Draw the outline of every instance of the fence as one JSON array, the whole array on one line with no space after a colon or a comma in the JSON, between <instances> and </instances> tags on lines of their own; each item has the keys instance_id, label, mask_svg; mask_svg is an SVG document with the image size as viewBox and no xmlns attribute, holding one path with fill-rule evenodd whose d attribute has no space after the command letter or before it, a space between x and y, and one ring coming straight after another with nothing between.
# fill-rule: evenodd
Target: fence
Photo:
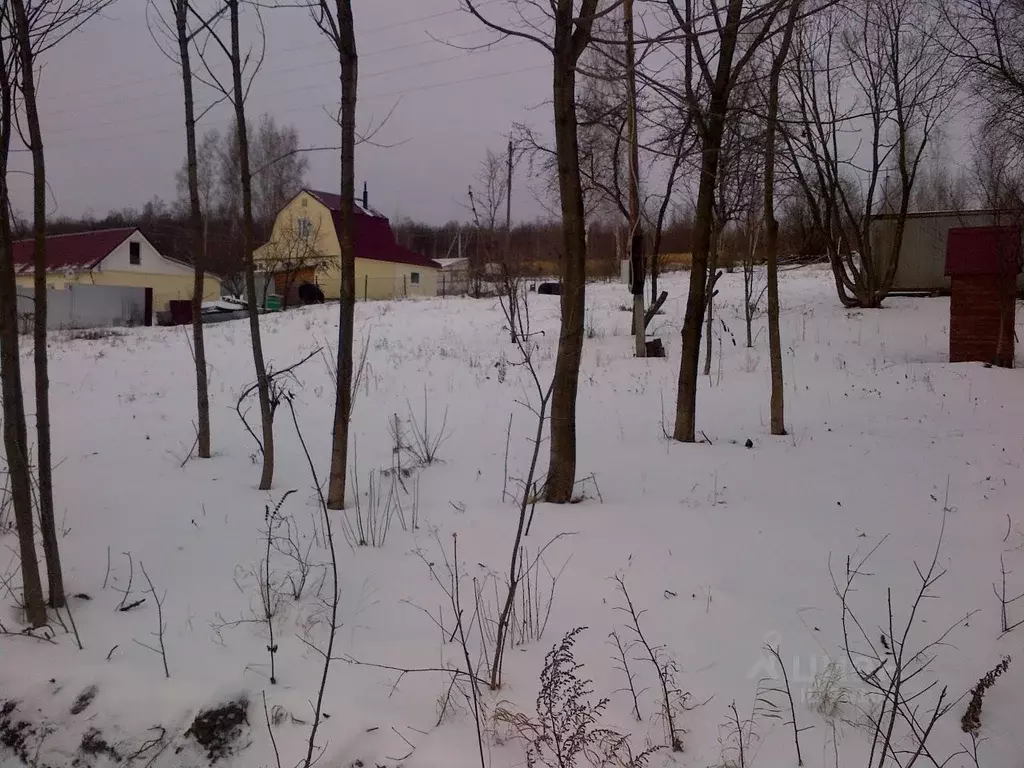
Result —
<instances>
[{"instance_id":1,"label":"fence","mask_svg":"<svg viewBox=\"0 0 1024 768\"><path fill-rule=\"evenodd\" d=\"M465 295L471 293L470 277L467 269L459 270L442 270L437 277L437 292L439 296L452 296Z\"/></svg>"},{"instance_id":2,"label":"fence","mask_svg":"<svg viewBox=\"0 0 1024 768\"><path fill-rule=\"evenodd\" d=\"M69 285L63 289L49 289L47 293L47 327L51 330L143 325L148 323L147 312L148 308L147 293L150 289L138 287L84 285ZM29 332L36 307L31 288L18 287L17 308L23 332Z\"/></svg>"}]
</instances>

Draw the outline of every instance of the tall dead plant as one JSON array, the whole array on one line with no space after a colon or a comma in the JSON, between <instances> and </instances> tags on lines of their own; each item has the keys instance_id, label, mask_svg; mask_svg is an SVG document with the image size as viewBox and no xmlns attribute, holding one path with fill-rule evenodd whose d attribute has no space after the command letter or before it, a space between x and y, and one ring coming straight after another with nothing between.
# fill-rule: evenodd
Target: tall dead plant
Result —
<instances>
[{"instance_id":1,"label":"tall dead plant","mask_svg":"<svg viewBox=\"0 0 1024 768\"><path fill-rule=\"evenodd\" d=\"M539 456L553 384L543 384L537 370L535 356L537 345L536 336L531 327L528 296L522 289L520 278L514 277L506 265L504 277L505 292L500 301L510 332L519 353L519 360L510 363L526 370L538 397L538 404L522 403L536 416L537 422L529 468L521 486L519 498L519 515L510 560L507 592L497 622L493 659L490 671L490 685L493 691L500 688L502 667L518 590L523 573L520 563L522 540L528 528L527 516L537 495L536 479Z\"/></svg>"},{"instance_id":2,"label":"tall dead plant","mask_svg":"<svg viewBox=\"0 0 1024 768\"><path fill-rule=\"evenodd\" d=\"M322 523L330 558L331 592L325 606L329 615L328 634L326 648L321 648L301 638L305 644L319 656L323 661L316 699L311 704L313 711L313 718L307 743L306 756L297 764L301 768L310 768L322 755L322 749L316 757L317 747L316 738L326 714L323 707L332 662L336 660L333 653L339 626L338 615L341 598L337 557L331 516L329 512L326 498L296 414L292 396L286 399L292 420L311 474L312 483L316 493L322 517Z\"/></svg>"},{"instance_id":3,"label":"tall dead plant","mask_svg":"<svg viewBox=\"0 0 1024 768\"><path fill-rule=\"evenodd\" d=\"M581 676L583 665L575 660L574 647L577 638L586 628L580 627L570 631L547 653L540 677L540 689L536 701L536 715L532 717L502 707L496 714L524 742L527 766L543 766L547 768L604 768L608 766L623 768L642 768L661 747L652 747L634 756L627 737L599 723L609 703L607 697L592 702L592 681Z\"/></svg>"},{"instance_id":4,"label":"tall dead plant","mask_svg":"<svg viewBox=\"0 0 1024 768\"><path fill-rule=\"evenodd\" d=\"M644 658L651 663L657 675L660 698L660 715L665 727L668 746L674 752L683 752L682 735L684 731L679 723L682 712L693 708L690 704L691 695L680 688L676 680L678 665L664 646L651 644L641 625L641 619L645 611L636 607L627 590L624 577L616 575L615 580L626 604L617 608L629 617L629 630L633 633L636 645L640 646Z\"/></svg>"},{"instance_id":5,"label":"tall dead plant","mask_svg":"<svg viewBox=\"0 0 1024 768\"><path fill-rule=\"evenodd\" d=\"M263 455L265 462L267 450L273 451L272 440L272 428L277 409L283 402L291 397L292 388L301 385L294 372L305 363L320 353L322 349L318 347L297 362L276 371L272 366L264 368L263 375L243 389L236 400L235 410L246 430L257 444L258 449L257 455ZM265 386L267 394L269 411L263 415L261 402L261 418L269 422L271 433L271 442L267 443L268 432L265 423L262 432L262 440L252 428L247 420L248 408L245 402L256 392L261 392Z\"/></svg>"},{"instance_id":6,"label":"tall dead plant","mask_svg":"<svg viewBox=\"0 0 1024 768\"><path fill-rule=\"evenodd\" d=\"M922 759L932 765L942 765L945 761L932 753L928 741L936 724L957 702L948 698L946 685L940 688L936 679L926 682L937 653L952 632L970 619L971 614L936 632L928 640L912 640L911 635L917 638L926 619L921 616L923 605L937 597L934 588L946 571L938 564L945 527L945 512L931 561L924 567L915 562L914 567L919 579L919 584L909 603L903 623L897 623L891 588L887 588L884 604L886 608L879 630L875 620L862 620L858 609L853 606L852 597L865 574L865 565L887 538L883 538L864 557L857 560L847 556L844 575L841 579L830 569L835 593L840 602L842 613L843 646L850 666L866 688L869 705L865 713L873 735L867 768L882 768L892 761L906 768L910 768Z\"/></svg>"}]
</instances>

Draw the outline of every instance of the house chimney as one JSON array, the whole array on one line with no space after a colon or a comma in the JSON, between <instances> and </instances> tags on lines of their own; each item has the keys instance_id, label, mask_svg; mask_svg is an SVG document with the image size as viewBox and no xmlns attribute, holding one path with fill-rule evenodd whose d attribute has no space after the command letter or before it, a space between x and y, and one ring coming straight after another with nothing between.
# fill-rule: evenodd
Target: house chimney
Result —
<instances>
[{"instance_id":1,"label":"house chimney","mask_svg":"<svg viewBox=\"0 0 1024 768\"><path fill-rule=\"evenodd\" d=\"M368 187L366 182L364 180L364 185L362 197L362 206L365 210L369 210L368 203Z\"/></svg>"}]
</instances>

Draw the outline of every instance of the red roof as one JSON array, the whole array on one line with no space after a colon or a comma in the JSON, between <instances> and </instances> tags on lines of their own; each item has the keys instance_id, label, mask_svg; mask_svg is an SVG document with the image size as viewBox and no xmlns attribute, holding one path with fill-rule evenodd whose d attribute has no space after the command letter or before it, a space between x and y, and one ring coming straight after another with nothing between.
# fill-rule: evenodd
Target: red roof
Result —
<instances>
[{"instance_id":1,"label":"red roof","mask_svg":"<svg viewBox=\"0 0 1024 768\"><path fill-rule=\"evenodd\" d=\"M108 255L136 231L136 228L120 228L78 233L47 236L46 241L46 250L47 272L61 272L69 270L92 270ZM23 273L34 273L34 242L31 238L18 241L13 244L13 259L16 271Z\"/></svg>"},{"instance_id":2,"label":"red roof","mask_svg":"<svg viewBox=\"0 0 1024 768\"><path fill-rule=\"evenodd\" d=\"M338 194L308 189L305 191L316 199L329 209L333 211L340 211L342 196ZM362 213L365 215L386 219L386 216L372 207L362 205L361 200L357 197L355 201L355 209L357 213Z\"/></svg>"},{"instance_id":3,"label":"red roof","mask_svg":"<svg viewBox=\"0 0 1024 768\"><path fill-rule=\"evenodd\" d=\"M1020 256L1022 231L1020 226L992 226L980 227L951 228L948 233L945 275L949 276L988 275L1000 275L1013 276L1021 272Z\"/></svg>"},{"instance_id":4,"label":"red roof","mask_svg":"<svg viewBox=\"0 0 1024 768\"><path fill-rule=\"evenodd\" d=\"M362 258L439 269L440 265L428 258L403 247L397 243L387 218L379 218L357 213L355 220L355 250L357 258ZM331 210L332 218L336 232L341 232L340 212Z\"/></svg>"},{"instance_id":5,"label":"red roof","mask_svg":"<svg viewBox=\"0 0 1024 768\"><path fill-rule=\"evenodd\" d=\"M387 218L375 210L366 208L357 204L355 208L355 245L356 257L428 268L440 269L440 265L425 256L414 252L398 244ZM337 194L305 190L331 211L332 219L336 232L341 232L340 214L341 196Z\"/></svg>"}]
</instances>

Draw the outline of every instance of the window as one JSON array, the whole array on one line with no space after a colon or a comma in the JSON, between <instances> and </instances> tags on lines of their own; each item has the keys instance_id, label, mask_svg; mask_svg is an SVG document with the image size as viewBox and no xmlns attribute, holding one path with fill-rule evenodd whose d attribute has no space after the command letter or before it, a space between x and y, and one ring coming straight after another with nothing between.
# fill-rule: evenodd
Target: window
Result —
<instances>
[{"instance_id":1,"label":"window","mask_svg":"<svg viewBox=\"0 0 1024 768\"><path fill-rule=\"evenodd\" d=\"M141 246L139 242L133 241L129 243L129 259L131 265L140 265L141 261Z\"/></svg>"},{"instance_id":2,"label":"window","mask_svg":"<svg viewBox=\"0 0 1024 768\"><path fill-rule=\"evenodd\" d=\"M420 282L420 272L411 272L410 280L413 285L418 285Z\"/></svg>"},{"instance_id":3,"label":"window","mask_svg":"<svg viewBox=\"0 0 1024 768\"><path fill-rule=\"evenodd\" d=\"M305 217L296 219L296 232L299 238L304 239L308 239L311 237L313 229L311 220Z\"/></svg>"}]
</instances>

